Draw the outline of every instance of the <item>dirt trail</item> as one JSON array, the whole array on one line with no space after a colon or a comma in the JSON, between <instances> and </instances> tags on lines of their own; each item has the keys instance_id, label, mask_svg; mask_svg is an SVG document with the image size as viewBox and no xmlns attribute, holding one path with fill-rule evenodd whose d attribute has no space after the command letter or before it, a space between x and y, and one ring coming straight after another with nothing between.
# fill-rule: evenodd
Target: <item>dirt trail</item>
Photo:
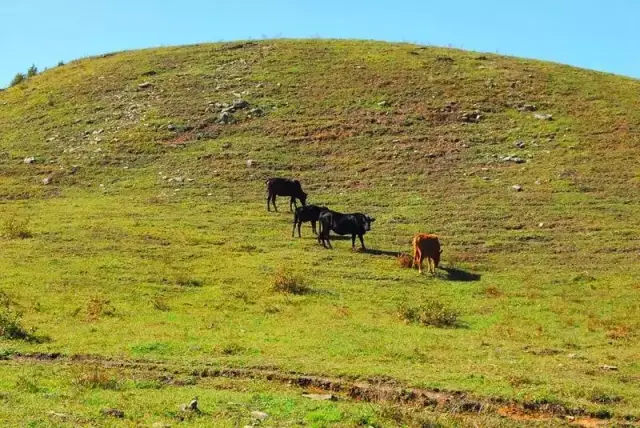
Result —
<instances>
[{"instance_id":1,"label":"dirt trail","mask_svg":"<svg viewBox=\"0 0 640 428\"><path fill-rule=\"evenodd\" d=\"M204 364L200 364L189 367L172 363L146 360L130 360L114 359L91 355L63 355L59 353L15 353L8 360L25 364L36 361L40 363L78 365L92 365L107 368L119 368L156 374L163 377L167 383L179 386L181 381L174 381L175 376L190 376L202 378L217 377L245 379L258 379L287 384L322 392L331 393L339 398L383 404L399 405L408 410L426 409L439 412L455 414L492 414L519 421L549 421L561 419L572 425L585 427L606 426L613 422L608 413L593 414L578 408L570 408L557 404L508 401L495 398L479 398L463 392L455 392L406 387L396 381L370 379L365 381L355 381L343 378L334 378L279 371L266 368L224 368Z\"/></svg>"}]
</instances>

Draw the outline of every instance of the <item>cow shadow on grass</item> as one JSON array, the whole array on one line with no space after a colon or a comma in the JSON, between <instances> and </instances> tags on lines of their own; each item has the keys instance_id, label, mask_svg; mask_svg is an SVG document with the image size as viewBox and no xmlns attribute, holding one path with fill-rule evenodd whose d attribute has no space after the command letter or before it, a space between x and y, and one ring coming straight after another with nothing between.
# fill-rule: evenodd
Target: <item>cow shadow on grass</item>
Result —
<instances>
[{"instance_id":1,"label":"cow shadow on grass","mask_svg":"<svg viewBox=\"0 0 640 428\"><path fill-rule=\"evenodd\" d=\"M368 249L362 250L363 249L358 249L358 251L363 253L373 255L380 256L395 257L399 257L397 256L401 253L398 251L391 251L366 248Z\"/></svg>"},{"instance_id":2,"label":"cow shadow on grass","mask_svg":"<svg viewBox=\"0 0 640 428\"><path fill-rule=\"evenodd\" d=\"M479 281L482 275L471 272L466 271L458 268L452 267L439 267L447 273L443 277L443 279L451 281L462 282L470 282Z\"/></svg>"}]
</instances>

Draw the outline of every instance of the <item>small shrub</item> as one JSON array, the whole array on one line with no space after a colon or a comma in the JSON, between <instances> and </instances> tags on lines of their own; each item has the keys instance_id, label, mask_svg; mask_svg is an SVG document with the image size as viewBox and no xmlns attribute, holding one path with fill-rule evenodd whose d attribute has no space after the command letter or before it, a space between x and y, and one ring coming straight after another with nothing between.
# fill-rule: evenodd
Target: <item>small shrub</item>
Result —
<instances>
[{"instance_id":1,"label":"small shrub","mask_svg":"<svg viewBox=\"0 0 640 428\"><path fill-rule=\"evenodd\" d=\"M240 354L245 351L245 348L235 343L228 343L230 344L226 344L221 348L220 352L224 355L228 355L227 356Z\"/></svg>"},{"instance_id":2,"label":"small shrub","mask_svg":"<svg viewBox=\"0 0 640 428\"><path fill-rule=\"evenodd\" d=\"M87 319L90 321L94 321L98 320L102 316L111 316L115 315L115 308L111 305L109 300L98 298L91 298L87 304Z\"/></svg>"},{"instance_id":3,"label":"small shrub","mask_svg":"<svg viewBox=\"0 0 640 428\"><path fill-rule=\"evenodd\" d=\"M21 322L21 314L13 311L11 308L5 308L0 311L0 337L12 340L28 340L32 335L23 326Z\"/></svg>"},{"instance_id":4,"label":"small shrub","mask_svg":"<svg viewBox=\"0 0 640 428\"><path fill-rule=\"evenodd\" d=\"M65 65L64 61L59 61L57 65L59 67L63 66Z\"/></svg>"},{"instance_id":5,"label":"small shrub","mask_svg":"<svg viewBox=\"0 0 640 428\"><path fill-rule=\"evenodd\" d=\"M155 296L157 297L152 298L151 300L153 307L157 310L161 311L166 312L170 310L170 308L163 297Z\"/></svg>"},{"instance_id":6,"label":"small shrub","mask_svg":"<svg viewBox=\"0 0 640 428\"><path fill-rule=\"evenodd\" d=\"M21 73L17 73L11 81L10 84L11 87L15 86L25 81L26 81L27 77L25 74Z\"/></svg>"},{"instance_id":7,"label":"small shrub","mask_svg":"<svg viewBox=\"0 0 640 428\"><path fill-rule=\"evenodd\" d=\"M615 394L599 390L595 390L591 395L589 399L591 402L601 404L614 404L619 403L623 401L623 397Z\"/></svg>"},{"instance_id":8,"label":"small shrub","mask_svg":"<svg viewBox=\"0 0 640 428\"><path fill-rule=\"evenodd\" d=\"M397 259L399 264L401 268L411 268L413 263L413 259L408 255L404 253L402 253L398 255Z\"/></svg>"},{"instance_id":9,"label":"small shrub","mask_svg":"<svg viewBox=\"0 0 640 428\"><path fill-rule=\"evenodd\" d=\"M304 294L310 291L310 287L303 282L305 282L303 278L294 274L282 266L281 268L277 269L274 276L273 290L277 292L293 294L299 295Z\"/></svg>"},{"instance_id":10,"label":"small shrub","mask_svg":"<svg viewBox=\"0 0 640 428\"><path fill-rule=\"evenodd\" d=\"M34 63L28 70L27 73L27 77L33 77L37 75L38 73L38 68L37 68Z\"/></svg>"},{"instance_id":11,"label":"small shrub","mask_svg":"<svg viewBox=\"0 0 640 428\"><path fill-rule=\"evenodd\" d=\"M176 279L176 284L180 286L189 287L201 287L203 284L201 280L181 276Z\"/></svg>"},{"instance_id":12,"label":"small shrub","mask_svg":"<svg viewBox=\"0 0 640 428\"><path fill-rule=\"evenodd\" d=\"M486 296L491 297L499 297L503 295L503 292L495 286L492 285L485 288L484 292Z\"/></svg>"},{"instance_id":13,"label":"small shrub","mask_svg":"<svg viewBox=\"0 0 640 428\"><path fill-rule=\"evenodd\" d=\"M33 236L28 226L30 221L28 217L20 219L14 215L5 221L3 228L4 233L2 234L8 239L27 239Z\"/></svg>"},{"instance_id":14,"label":"small shrub","mask_svg":"<svg viewBox=\"0 0 640 428\"><path fill-rule=\"evenodd\" d=\"M17 378L15 387L18 390L31 393L37 393L41 391L41 389L37 383L33 380L25 376L22 375Z\"/></svg>"},{"instance_id":15,"label":"small shrub","mask_svg":"<svg viewBox=\"0 0 640 428\"><path fill-rule=\"evenodd\" d=\"M446 308L443 304L435 300L431 300L422 305L411 307L413 306L402 305L399 307L398 312L400 318L407 322L419 323L425 326L432 326L441 328L446 327L452 327L456 325L458 316L457 312Z\"/></svg>"},{"instance_id":16,"label":"small shrub","mask_svg":"<svg viewBox=\"0 0 640 428\"><path fill-rule=\"evenodd\" d=\"M81 388L90 389L119 390L121 387L121 383L118 379L111 375L108 371L97 366L90 368L83 368L76 373L72 381L73 385Z\"/></svg>"}]
</instances>

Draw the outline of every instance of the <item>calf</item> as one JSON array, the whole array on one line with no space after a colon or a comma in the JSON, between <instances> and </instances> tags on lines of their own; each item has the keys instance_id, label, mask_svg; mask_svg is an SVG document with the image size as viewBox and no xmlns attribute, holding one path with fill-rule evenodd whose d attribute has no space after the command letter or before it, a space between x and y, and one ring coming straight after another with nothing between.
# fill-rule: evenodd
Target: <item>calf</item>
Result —
<instances>
[{"instance_id":1,"label":"calf","mask_svg":"<svg viewBox=\"0 0 640 428\"><path fill-rule=\"evenodd\" d=\"M277 213L277 209L275 201L277 196L290 196L290 212L292 209L292 205L297 208L296 199L300 199L302 206L306 205L307 194L302 190L300 182L297 180L292 180L284 178L271 178L266 181L268 194L267 205L268 211L270 211L270 203L272 203L275 210Z\"/></svg>"},{"instance_id":2,"label":"calf","mask_svg":"<svg viewBox=\"0 0 640 428\"><path fill-rule=\"evenodd\" d=\"M438 238L436 235L430 234L418 233L413 239L412 243L413 251L413 262L412 267L417 265L419 270L419 274L422 274L422 265L425 258L427 258L428 268L431 273L435 273L435 269L437 268L440 261L440 256L442 252Z\"/></svg>"},{"instance_id":3,"label":"calf","mask_svg":"<svg viewBox=\"0 0 640 428\"><path fill-rule=\"evenodd\" d=\"M293 238L295 235L295 230L297 225L298 232L298 236L301 237L300 229L303 222L311 222L312 226L313 233L317 235L316 227L316 223L319 219L320 214L324 211L328 211L327 207L312 205L306 205L295 209L294 214L292 236Z\"/></svg>"},{"instance_id":4,"label":"calf","mask_svg":"<svg viewBox=\"0 0 640 428\"><path fill-rule=\"evenodd\" d=\"M355 239L356 235L359 237L363 251L366 249L363 239L364 234L371 229L371 224L375 219L360 213L344 214L329 210L321 213L319 217L320 227L318 238L318 242L321 242L325 248L332 248L329 238L329 234L331 230L340 235L352 234L352 248L355 248Z\"/></svg>"}]
</instances>

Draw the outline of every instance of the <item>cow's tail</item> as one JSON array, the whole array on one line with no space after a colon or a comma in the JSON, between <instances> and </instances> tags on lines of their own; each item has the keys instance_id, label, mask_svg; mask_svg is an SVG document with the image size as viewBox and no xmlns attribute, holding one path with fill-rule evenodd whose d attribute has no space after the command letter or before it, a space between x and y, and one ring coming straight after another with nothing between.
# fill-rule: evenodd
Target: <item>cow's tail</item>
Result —
<instances>
[{"instance_id":1,"label":"cow's tail","mask_svg":"<svg viewBox=\"0 0 640 428\"><path fill-rule=\"evenodd\" d=\"M415 236L412 242L413 256L412 266L410 267L414 267L419 266L421 256L421 252L420 248L418 244L419 238L419 236Z\"/></svg>"}]
</instances>

